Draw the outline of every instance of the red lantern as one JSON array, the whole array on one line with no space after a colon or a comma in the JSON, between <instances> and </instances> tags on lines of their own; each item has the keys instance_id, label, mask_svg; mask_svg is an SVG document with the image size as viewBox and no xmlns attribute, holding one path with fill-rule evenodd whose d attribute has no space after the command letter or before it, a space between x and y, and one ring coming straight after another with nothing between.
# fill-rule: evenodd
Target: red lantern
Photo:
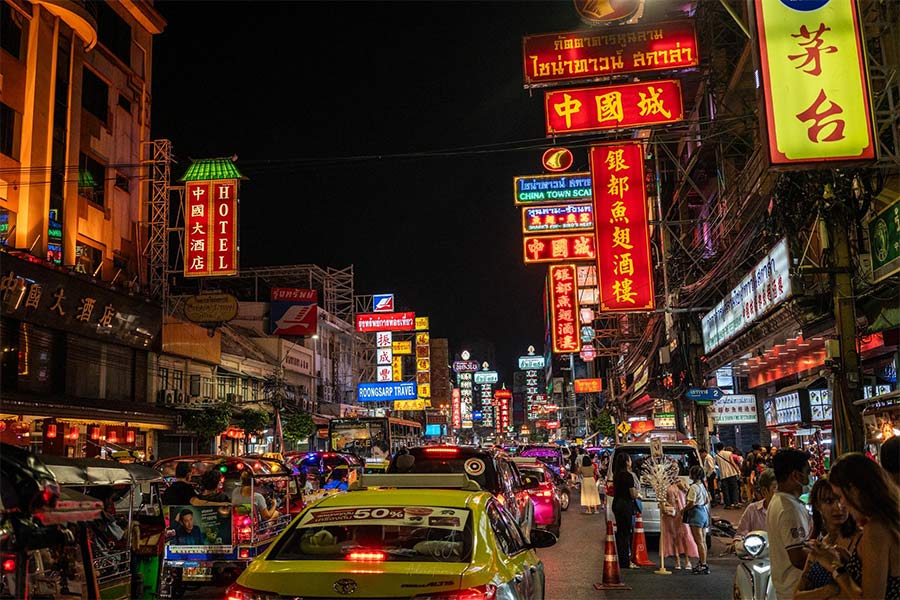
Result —
<instances>
[{"instance_id":1,"label":"red lantern","mask_svg":"<svg viewBox=\"0 0 900 600\"><path fill-rule=\"evenodd\" d=\"M135 431L131 429L130 429L126 431L126 443L127 443L131 444L135 442Z\"/></svg>"},{"instance_id":2,"label":"red lantern","mask_svg":"<svg viewBox=\"0 0 900 600\"><path fill-rule=\"evenodd\" d=\"M55 439L57 436L57 424L48 424L46 431L46 437L49 439Z\"/></svg>"},{"instance_id":3,"label":"red lantern","mask_svg":"<svg viewBox=\"0 0 900 600\"><path fill-rule=\"evenodd\" d=\"M88 427L88 431L90 439L96 441L100 439L100 427L95 425Z\"/></svg>"},{"instance_id":4,"label":"red lantern","mask_svg":"<svg viewBox=\"0 0 900 600\"><path fill-rule=\"evenodd\" d=\"M74 426L70 427L68 436L70 440L77 440L79 436L79 429L77 426Z\"/></svg>"},{"instance_id":5,"label":"red lantern","mask_svg":"<svg viewBox=\"0 0 900 600\"><path fill-rule=\"evenodd\" d=\"M117 434L115 430L111 430L110 432L109 430L107 437L107 441L110 443L116 443L118 442L117 438Z\"/></svg>"}]
</instances>

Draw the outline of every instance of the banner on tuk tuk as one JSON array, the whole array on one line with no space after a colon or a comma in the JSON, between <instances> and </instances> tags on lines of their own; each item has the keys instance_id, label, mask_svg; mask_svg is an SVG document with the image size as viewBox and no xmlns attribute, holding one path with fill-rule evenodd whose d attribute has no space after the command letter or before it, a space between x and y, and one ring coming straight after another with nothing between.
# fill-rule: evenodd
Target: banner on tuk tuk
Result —
<instances>
[{"instance_id":1,"label":"banner on tuk tuk","mask_svg":"<svg viewBox=\"0 0 900 600\"><path fill-rule=\"evenodd\" d=\"M174 530L174 536L167 535L166 545L169 552L175 554L223 554L232 552L232 506L207 506L175 505L169 507L169 529Z\"/></svg>"}]
</instances>

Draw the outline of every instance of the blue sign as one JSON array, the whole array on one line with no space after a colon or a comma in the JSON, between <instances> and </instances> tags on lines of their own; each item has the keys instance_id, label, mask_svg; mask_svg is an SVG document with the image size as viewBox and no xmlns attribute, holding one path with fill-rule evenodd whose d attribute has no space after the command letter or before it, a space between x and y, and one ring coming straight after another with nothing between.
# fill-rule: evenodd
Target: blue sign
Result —
<instances>
[{"instance_id":1,"label":"blue sign","mask_svg":"<svg viewBox=\"0 0 900 600\"><path fill-rule=\"evenodd\" d=\"M721 398L725 395L723 391L717 387L709 387L705 388L689 388L685 394L685 398L700 403L710 403Z\"/></svg>"},{"instance_id":2,"label":"blue sign","mask_svg":"<svg viewBox=\"0 0 900 600\"><path fill-rule=\"evenodd\" d=\"M425 435L428 436L438 436L442 435L441 426L440 424L426 424Z\"/></svg>"},{"instance_id":3,"label":"blue sign","mask_svg":"<svg viewBox=\"0 0 900 600\"><path fill-rule=\"evenodd\" d=\"M373 312L394 312L394 294L375 294L373 297Z\"/></svg>"},{"instance_id":4,"label":"blue sign","mask_svg":"<svg viewBox=\"0 0 900 600\"><path fill-rule=\"evenodd\" d=\"M483 415L481 411L473 411L472 414L472 419L475 420L483 420Z\"/></svg>"},{"instance_id":5,"label":"blue sign","mask_svg":"<svg viewBox=\"0 0 900 600\"><path fill-rule=\"evenodd\" d=\"M590 342L594 340L595 334L595 330L590 326L583 326L581 329L581 335L582 341L586 342Z\"/></svg>"},{"instance_id":6,"label":"blue sign","mask_svg":"<svg viewBox=\"0 0 900 600\"><path fill-rule=\"evenodd\" d=\"M357 387L357 402L389 401L400 400L415 400L418 396L416 382L376 382L372 383L359 383Z\"/></svg>"}]
</instances>

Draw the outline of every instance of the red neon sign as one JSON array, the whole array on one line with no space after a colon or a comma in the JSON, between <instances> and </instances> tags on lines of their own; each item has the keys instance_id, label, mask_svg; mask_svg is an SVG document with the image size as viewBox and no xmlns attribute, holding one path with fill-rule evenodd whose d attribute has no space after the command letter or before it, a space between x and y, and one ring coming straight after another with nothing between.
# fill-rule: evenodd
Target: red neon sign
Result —
<instances>
[{"instance_id":1,"label":"red neon sign","mask_svg":"<svg viewBox=\"0 0 900 600\"><path fill-rule=\"evenodd\" d=\"M598 251L598 275L600 294L600 312L653 310L655 304L644 172L643 146L636 141L592 147L590 155Z\"/></svg>"},{"instance_id":2,"label":"red neon sign","mask_svg":"<svg viewBox=\"0 0 900 600\"><path fill-rule=\"evenodd\" d=\"M362 333L384 331L411 331L415 330L415 312L400 312L396 313L378 313L356 314L356 327L357 331Z\"/></svg>"},{"instance_id":3,"label":"red neon sign","mask_svg":"<svg viewBox=\"0 0 900 600\"><path fill-rule=\"evenodd\" d=\"M680 69L697 66L699 62L697 38L692 21L683 20L595 30L541 34L523 37L523 59L524 79L526 87L556 82L584 81L623 74Z\"/></svg>"},{"instance_id":4,"label":"red neon sign","mask_svg":"<svg viewBox=\"0 0 900 600\"><path fill-rule=\"evenodd\" d=\"M546 134L550 137L561 134L674 123L683 120L683 107L680 81L668 79L620 85L545 91L544 102Z\"/></svg>"},{"instance_id":5,"label":"red neon sign","mask_svg":"<svg viewBox=\"0 0 900 600\"><path fill-rule=\"evenodd\" d=\"M523 252L525 264L533 264L555 262L566 262L596 259L595 241L593 236L589 234L562 234L547 236L523 236Z\"/></svg>"},{"instance_id":6,"label":"red neon sign","mask_svg":"<svg viewBox=\"0 0 900 600\"><path fill-rule=\"evenodd\" d=\"M592 378L590 379L576 379L574 382L574 389L575 393L596 393L602 391L602 380L599 378Z\"/></svg>"},{"instance_id":7,"label":"red neon sign","mask_svg":"<svg viewBox=\"0 0 900 600\"><path fill-rule=\"evenodd\" d=\"M581 348L581 340L578 329L577 317L579 312L576 279L576 267L572 263L563 265L551 265L549 269L549 281L551 313L551 329L552 347L554 353L572 353L579 352Z\"/></svg>"},{"instance_id":8,"label":"red neon sign","mask_svg":"<svg viewBox=\"0 0 900 600\"><path fill-rule=\"evenodd\" d=\"M461 414L460 405L461 401L460 396L460 388L452 388L451 405L451 423L453 428L461 429Z\"/></svg>"},{"instance_id":9,"label":"red neon sign","mask_svg":"<svg viewBox=\"0 0 900 600\"><path fill-rule=\"evenodd\" d=\"M200 181L187 182L185 186L185 226L184 276L189 277L222 276L237 274L237 180L230 180Z\"/></svg>"}]
</instances>

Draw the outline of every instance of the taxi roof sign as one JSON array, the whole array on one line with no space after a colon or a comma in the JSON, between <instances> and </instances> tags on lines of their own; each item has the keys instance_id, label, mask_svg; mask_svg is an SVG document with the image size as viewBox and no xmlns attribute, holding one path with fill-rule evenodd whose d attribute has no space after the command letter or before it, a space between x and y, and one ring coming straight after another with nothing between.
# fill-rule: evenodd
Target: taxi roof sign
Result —
<instances>
[{"instance_id":1,"label":"taxi roof sign","mask_svg":"<svg viewBox=\"0 0 900 600\"><path fill-rule=\"evenodd\" d=\"M483 491L477 482L471 479L464 473L439 474L427 473L416 473L414 474L363 474L356 485L352 485L349 489L384 488L393 488L416 489L423 488L456 489L471 491Z\"/></svg>"}]
</instances>

